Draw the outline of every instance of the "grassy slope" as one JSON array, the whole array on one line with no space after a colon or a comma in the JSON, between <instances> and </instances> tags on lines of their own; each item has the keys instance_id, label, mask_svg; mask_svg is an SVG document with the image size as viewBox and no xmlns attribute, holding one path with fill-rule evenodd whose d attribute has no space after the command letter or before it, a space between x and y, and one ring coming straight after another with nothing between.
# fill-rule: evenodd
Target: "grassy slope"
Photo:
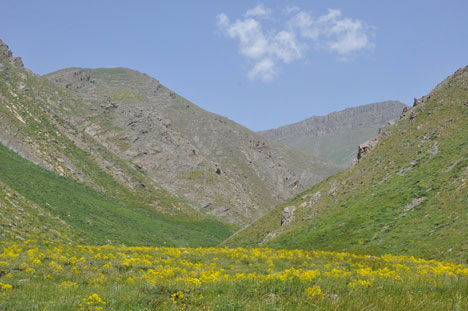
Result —
<instances>
[{"instance_id":1,"label":"grassy slope","mask_svg":"<svg viewBox=\"0 0 468 311\"><path fill-rule=\"evenodd\" d=\"M4 70L0 72L0 137L11 148L49 170L45 170L23 159L1 146L0 183L6 190L0 199L3 219L0 223L0 234L6 233L4 238L31 238L62 239L73 234L73 241L82 240L92 243L105 243L109 240L126 244L175 245L214 245L229 235L230 229L219 222L193 211L186 202L172 195L136 168L132 163L121 160L117 155L85 133L58 116L64 113L77 113L82 105L67 90L58 88L47 80L18 67L4 62ZM7 194L20 196L21 206L10 204ZM166 212L177 217L164 216L155 209ZM57 216L71 225L64 226ZM16 217L23 217L21 222ZM50 229L58 231L53 234Z\"/></svg>"},{"instance_id":2,"label":"grassy slope","mask_svg":"<svg viewBox=\"0 0 468 311\"><path fill-rule=\"evenodd\" d=\"M105 192L110 196L129 203L137 202L154 206L154 202L158 202L158 206L163 210L173 212L179 209L185 212L190 211L188 204L172 195L138 170L132 164L122 160L117 155L85 133L79 130L59 116L63 114L73 114L84 113L79 109L83 105L65 89L58 88L46 79L35 75L23 69L8 64L4 64L9 70L0 73L0 126L5 133L10 144L36 162L64 176L85 182L94 188ZM200 217L193 213L192 217ZM142 184L146 187L136 186Z\"/></svg>"},{"instance_id":3,"label":"grassy slope","mask_svg":"<svg viewBox=\"0 0 468 311\"><path fill-rule=\"evenodd\" d=\"M0 180L0 242L15 240L27 240L34 239L47 240L51 242L83 242L77 238L75 232L72 227L59 218L53 215L24 197L20 194L9 187Z\"/></svg>"},{"instance_id":4,"label":"grassy slope","mask_svg":"<svg viewBox=\"0 0 468 311\"><path fill-rule=\"evenodd\" d=\"M229 245L256 245L268 235L278 234L265 245L277 248L308 248L328 250L345 250L354 252L380 254L384 253L417 255L427 258L440 258L462 262L468 261L468 188L468 68L463 68L434 89L426 103L413 108L396 126L388 127L379 144L354 167L333 176L277 208L272 212L228 241ZM281 214L284 206L297 206L294 222L280 227ZM405 212L405 208L414 200L424 198L422 203Z\"/></svg>"},{"instance_id":5,"label":"grassy slope","mask_svg":"<svg viewBox=\"0 0 468 311\"><path fill-rule=\"evenodd\" d=\"M35 203L52 214L61 218L74 229L78 238L87 242L100 244L109 242L133 245L138 244L142 245L205 246L214 245L230 234L229 228L219 222L210 220L198 221L181 220L164 215L142 205L128 205L94 190L90 187L67 178L59 176L28 161L0 145L0 180L10 188L15 190L31 202ZM2 211L3 217L11 216L18 213L18 209L13 209Z\"/></svg>"}]
</instances>

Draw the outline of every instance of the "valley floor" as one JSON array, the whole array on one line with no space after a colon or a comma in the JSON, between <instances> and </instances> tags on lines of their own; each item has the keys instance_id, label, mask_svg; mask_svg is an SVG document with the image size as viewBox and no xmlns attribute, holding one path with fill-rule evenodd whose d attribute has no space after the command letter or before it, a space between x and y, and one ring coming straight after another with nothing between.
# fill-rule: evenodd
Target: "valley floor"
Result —
<instances>
[{"instance_id":1,"label":"valley floor","mask_svg":"<svg viewBox=\"0 0 468 311\"><path fill-rule=\"evenodd\" d=\"M34 241L0 243L0 310L222 310L468 310L468 266L411 257L386 255L380 257L321 251L230 248L177 248L143 247L92 246L56 244Z\"/></svg>"}]
</instances>

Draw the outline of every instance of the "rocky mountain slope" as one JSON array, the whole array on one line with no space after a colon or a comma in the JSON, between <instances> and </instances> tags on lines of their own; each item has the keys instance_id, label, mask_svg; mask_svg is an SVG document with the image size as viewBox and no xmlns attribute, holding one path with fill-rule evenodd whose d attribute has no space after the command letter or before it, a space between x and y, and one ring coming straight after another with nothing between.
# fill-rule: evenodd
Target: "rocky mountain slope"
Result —
<instances>
[{"instance_id":1,"label":"rocky mountain slope","mask_svg":"<svg viewBox=\"0 0 468 311\"><path fill-rule=\"evenodd\" d=\"M181 218L198 221L215 216L225 222L243 224L250 222L281 201L337 171L337 167L320 159L308 156L289 147L270 141L223 117L204 111L163 86L156 80L138 72L123 68L103 69L88 69L70 68L42 77L24 68L21 59L13 56L8 47L0 40L0 142L26 159L61 176L83 183L111 198L130 206L136 205Z\"/></svg>"},{"instance_id":2,"label":"rocky mountain slope","mask_svg":"<svg viewBox=\"0 0 468 311\"><path fill-rule=\"evenodd\" d=\"M12 56L6 45L0 42L0 142L23 157L41 166L62 176L71 178L89 185L94 188L120 200L127 201L137 200L142 203L158 209L183 210L191 210L186 202L170 194L132 164L124 161L116 154L112 152L89 135L80 131L70 122L62 118L61 115L79 113L82 103L65 89L60 88L54 85L47 80L23 68L22 62Z\"/></svg>"},{"instance_id":3,"label":"rocky mountain slope","mask_svg":"<svg viewBox=\"0 0 468 311\"><path fill-rule=\"evenodd\" d=\"M148 176L173 194L186 200L196 209L221 218L226 221L243 224L261 215L270 207L328 176L337 170L335 166L315 157L308 156L289 147L271 141L225 118L205 111L163 86L156 80L144 74L125 68L99 69L70 68L46 75L50 81L72 93L82 104L78 107L68 107L74 112L62 111L60 116L76 126L77 130L88 135Z\"/></svg>"},{"instance_id":4,"label":"rocky mountain slope","mask_svg":"<svg viewBox=\"0 0 468 311\"><path fill-rule=\"evenodd\" d=\"M161 245L186 246L215 245L230 235L231 227L213 218L193 210L188 202L171 194L129 162L127 162L85 133L79 132L75 126L59 116L65 111L72 113L71 107L78 110L81 104L68 92L23 68L21 59L13 57L7 46L0 42L0 230L0 240L15 239L19 240L36 239L51 241L98 243L122 243L130 245Z\"/></svg>"},{"instance_id":5,"label":"rocky mountain slope","mask_svg":"<svg viewBox=\"0 0 468 311\"><path fill-rule=\"evenodd\" d=\"M279 128L258 132L263 136L278 142L283 143L302 151L322 158L329 159L339 166L346 167L350 166L356 157L357 149L357 145L362 143L376 135L379 127L383 126L392 120L398 119L405 105L397 101L386 101L350 108L340 111L331 113L325 116L315 116L304 120L300 122L288 125Z\"/></svg>"},{"instance_id":6,"label":"rocky mountain slope","mask_svg":"<svg viewBox=\"0 0 468 311\"><path fill-rule=\"evenodd\" d=\"M227 241L228 245L263 245L280 248L299 248L346 251L376 254L407 254L429 258L442 258L459 262L468 262L468 159L468 66L461 69L438 85L429 95L415 101L413 108L405 109L398 123L383 127L374 142L361 150L361 158L355 166L331 177L283 204L261 219Z\"/></svg>"}]
</instances>

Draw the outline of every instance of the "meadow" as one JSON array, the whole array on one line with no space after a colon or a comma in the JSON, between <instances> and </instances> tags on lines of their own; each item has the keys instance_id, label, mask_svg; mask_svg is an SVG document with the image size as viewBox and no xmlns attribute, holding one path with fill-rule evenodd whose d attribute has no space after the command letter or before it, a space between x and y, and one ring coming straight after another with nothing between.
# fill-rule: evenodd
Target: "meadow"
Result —
<instances>
[{"instance_id":1,"label":"meadow","mask_svg":"<svg viewBox=\"0 0 468 311\"><path fill-rule=\"evenodd\" d=\"M296 250L275 250L267 248L181 248L159 247L93 246L25 240L0 244L0 310L132 310L136 311L157 310L468 310L468 267L464 265L402 256L383 255L378 257L339 252Z\"/></svg>"}]
</instances>

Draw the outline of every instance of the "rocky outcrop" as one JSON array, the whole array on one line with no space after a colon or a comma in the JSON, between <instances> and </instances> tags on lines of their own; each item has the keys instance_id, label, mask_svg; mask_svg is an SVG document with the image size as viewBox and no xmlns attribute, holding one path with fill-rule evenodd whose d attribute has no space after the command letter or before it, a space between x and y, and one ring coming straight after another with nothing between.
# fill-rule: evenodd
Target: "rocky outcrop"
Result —
<instances>
[{"instance_id":1,"label":"rocky outcrop","mask_svg":"<svg viewBox=\"0 0 468 311\"><path fill-rule=\"evenodd\" d=\"M284 226L289 224L294 218L294 214L296 210L296 206L287 206L289 207L285 207L282 213L281 218L281 226Z\"/></svg>"},{"instance_id":2,"label":"rocky outcrop","mask_svg":"<svg viewBox=\"0 0 468 311\"><path fill-rule=\"evenodd\" d=\"M7 60L10 63L16 66L20 67L24 67L22 60L20 57L13 57L12 51L9 48L1 39L0 41L0 62L3 61Z\"/></svg>"},{"instance_id":3,"label":"rocky outcrop","mask_svg":"<svg viewBox=\"0 0 468 311\"><path fill-rule=\"evenodd\" d=\"M353 164L353 165L360 161L363 157L365 155L371 151L379 142L382 138L387 136L388 134L388 129L396 124L396 121L392 120L387 123L387 124L383 126L378 129L377 135L368 140L363 143L358 145L358 150L356 159ZM407 110L408 107L404 107L403 112L403 114L406 109Z\"/></svg>"},{"instance_id":4,"label":"rocky outcrop","mask_svg":"<svg viewBox=\"0 0 468 311\"><path fill-rule=\"evenodd\" d=\"M379 140L378 136L375 137L363 143L358 146L357 161L361 160L362 157L376 146Z\"/></svg>"}]
</instances>

